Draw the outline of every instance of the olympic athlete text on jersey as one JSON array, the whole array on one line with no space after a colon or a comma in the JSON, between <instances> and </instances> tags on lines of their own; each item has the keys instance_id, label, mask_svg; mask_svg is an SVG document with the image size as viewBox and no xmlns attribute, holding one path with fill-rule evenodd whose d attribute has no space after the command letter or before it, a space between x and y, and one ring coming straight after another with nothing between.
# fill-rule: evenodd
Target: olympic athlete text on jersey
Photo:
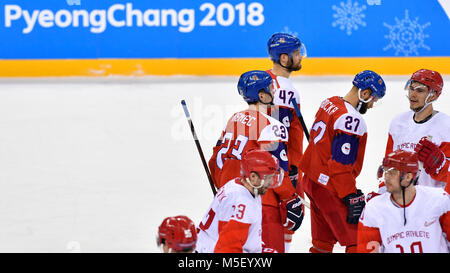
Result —
<instances>
[{"instance_id":1,"label":"olympic athlete text on jersey","mask_svg":"<svg viewBox=\"0 0 450 273\"><path fill-rule=\"evenodd\" d=\"M361 216L358 226L358 252L411 253L449 253L450 241L450 197L442 189L423 186L415 186L419 170L418 157L416 153L398 150L384 157L382 166L386 183L387 192L369 200Z\"/></svg>"},{"instance_id":2,"label":"olympic athlete text on jersey","mask_svg":"<svg viewBox=\"0 0 450 273\"><path fill-rule=\"evenodd\" d=\"M442 112L434 111L432 103L437 100L441 93L443 88L443 80L441 76L438 72L426 69L422 69L413 73L406 86L410 107L410 111L402 113L395 117L392 121L389 128L388 139L386 147L385 156L396 150L415 151L419 153L419 160L425 163L426 168L420 173L418 185L437 187L444 188L446 184L446 176L449 165L449 161L443 159L450 157L450 116ZM432 155L430 149L420 149L431 145L423 143L428 141L432 142L438 146L441 151L443 156L435 159L434 156L441 156L440 152ZM386 191L383 181L381 179L379 194ZM429 139L423 142L417 147L420 140L425 137Z\"/></svg>"}]
</instances>

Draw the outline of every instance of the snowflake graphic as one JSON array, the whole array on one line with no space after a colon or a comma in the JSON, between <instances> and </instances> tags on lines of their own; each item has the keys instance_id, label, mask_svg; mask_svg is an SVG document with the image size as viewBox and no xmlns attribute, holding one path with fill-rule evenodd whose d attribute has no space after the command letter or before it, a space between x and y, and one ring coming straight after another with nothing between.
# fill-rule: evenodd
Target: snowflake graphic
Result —
<instances>
[{"instance_id":1,"label":"snowflake graphic","mask_svg":"<svg viewBox=\"0 0 450 273\"><path fill-rule=\"evenodd\" d=\"M66 0L66 3L71 6L76 5L80 6L81 4L81 0Z\"/></svg>"},{"instance_id":2,"label":"snowflake graphic","mask_svg":"<svg viewBox=\"0 0 450 273\"><path fill-rule=\"evenodd\" d=\"M292 32L288 26L284 26L283 30L280 32L285 33L287 33L292 35L298 37L298 32L293 31Z\"/></svg>"},{"instance_id":3,"label":"snowflake graphic","mask_svg":"<svg viewBox=\"0 0 450 273\"><path fill-rule=\"evenodd\" d=\"M358 25L365 27L366 23L362 20L365 18L365 13L361 13L366 9L366 5L359 6L358 2L354 2L351 0L347 0L346 4L345 2L340 2L340 8L333 4L332 8L336 13L332 15L336 20L332 24L333 27L339 26L339 30L346 30L346 34L349 36L351 35L353 30L358 30Z\"/></svg>"},{"instance_id":4,"label":"snowflake graphic","mask_svg":"<svg viewBox=\"0 0 450 273\"><path fill-rule=\"evenodd\" d=\"M418 49L422 48L427 50L431 50L429 46L425 45L424 39L430 36L424 33L424 29L432 24L428 22L422 25L418 23L419 18L417 17L413 20L410 19L408 10L405 10L405 18L400 21L397 17L395 18L396 24L392 26L386 23L382 23L385 27L389 28L389 34L384 36L386 39L390 39L390 43L385 47L384 46L383 51L386 51L390 49L394 49L396 57L400 54L407 56L412 54L419 55Z\"/></svg>"}]
</instances>

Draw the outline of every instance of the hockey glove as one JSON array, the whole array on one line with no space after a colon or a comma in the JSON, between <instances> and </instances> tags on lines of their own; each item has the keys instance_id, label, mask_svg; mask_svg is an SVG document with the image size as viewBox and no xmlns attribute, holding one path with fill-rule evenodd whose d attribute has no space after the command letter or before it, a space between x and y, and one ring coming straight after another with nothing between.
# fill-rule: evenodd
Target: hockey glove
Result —
<instances>
[{"instance_id":1,"label":"hockey glove","mask_svg":"<svg viewBox=\"0 0 450 273\"><path fill-rule=\"evenodd\" d=\"M287 200L282 202L280 206L281 207L282 219L286 219L283 225L285 227L289 230L295 231L300 227L304 217L303 210L302 201L298 195L299 194L294 194L291 198Z\"/></svg>"},{"instance_id":2,"label":"hockey glove","mask_svg":"<svg viewBox=\"0 0 450 273\"><path fill-rule=\"evenodd\" d=\"M294 165L290 165L289 176L290 179L294 187L295 188L296 188L298 181L299 176L298 173L298 168Z\"/></svg>"},{"instance_id":3,"label":"hockey glove","mask_svg":"<svg viewBox=\"0 0 450 273\"><path fill-rule=\"evenodd\" d=\"M347 223L354 224L358 224L359 220L359 218L365 206L365 198L363 193L358 188L357 193L352 193L348 195L343 199L348 208L347 221Z\"/></svg>"},{"instance_id":4,"label":"hockey glove","mask_svg":"<svg viewBox=\"0 0 450 273\"><path fill-rule=\"evenodd\" d=\"M437 174L441 170L445 163L445 156L444 154L437 145L427 139L427 138L423 137L415 147L415 151L418 155L418 159L423 162L425 171L429 174Z\"/></svg>"}]
</instances>

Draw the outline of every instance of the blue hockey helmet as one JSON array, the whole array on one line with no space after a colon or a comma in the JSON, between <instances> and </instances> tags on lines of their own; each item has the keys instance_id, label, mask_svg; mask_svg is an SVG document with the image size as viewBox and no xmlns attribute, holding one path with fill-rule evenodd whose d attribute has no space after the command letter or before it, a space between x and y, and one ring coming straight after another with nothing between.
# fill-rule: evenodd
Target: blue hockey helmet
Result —
<instances>
[{"instance_id":1,"label":"blue hockey helmet","mask_svg":"<svg viewBox=\"0 0 450 273\"><path fill-rule=\"evenodd\" d=\"M268 47L268 52L271 60L278 63L280 60L280 54L286 54L291 58L293 53L298 50L299 50L302 57L306 57L306 50L305 45L301 43L300 39L290 34L284 33L274 33L268 41L267 45Z\"/></svg>"},{"instance_id":2,"label":"blue hockey helmet","mask_svg":"<svg viewBox=\"0 0 450 273\"><path fill-rule=\"evenodd\" d=\"M373 95L381 99L385 94L386 90L386 86L384 81L381 76L376 73L370 70L366 70L356 74L352 84L361 90L370 89L372 90L372 95Z\"/></svg>"},{"instance_id":3,"label":"blue hockey helmet","mask_svg":"<svg viewBox=\"0 0 450 273\"><path fill-rule=\"evenodd\" d=\"M255 70L246 72L241 75L237 86L239 94L242 96L247 103L254 103L259 101L259 92L264 91L272 96L271 90L272 82L272 78L268 72L264 71Z\"/></svg>"}]
</instances>

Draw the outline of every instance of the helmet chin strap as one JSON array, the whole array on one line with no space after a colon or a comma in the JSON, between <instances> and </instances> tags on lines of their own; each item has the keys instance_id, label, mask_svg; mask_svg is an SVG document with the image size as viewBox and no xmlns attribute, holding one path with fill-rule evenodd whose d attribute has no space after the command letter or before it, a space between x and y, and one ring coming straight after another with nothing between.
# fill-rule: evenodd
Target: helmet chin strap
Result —
<instances>
[{"instance_id":1,"label":"helmet chin strap","mask_svg":"<svg viewBox=\"0 0 450 273\"><path fill-rule=\"evenodd\" d=\"M403 186L402 183L403 180L406 175L406 173L405 172L401 172L400 177L400 184L399 182L402 192L403 209L404 219L404 226L405 226L407 222L406 215L406 208L405 195L405 191L410 185L415 183L415 178L412 179L407 186Z\"/></svg>"},{"instance_id":2,"label":"helmet chin strap","mask_svg":"<svg viewBox=\"0 0 450 273\"><path fill-rule=\"evenodd\" d=\"M361 91L363 90L359 89L358 90L358 98L360 102L364 103L368 103L374 98L371 96L366 100L362 99L361 95Z\"/></svg>"},{"instance_id":3,"label":"helmet chin strap","mask_svg":"<svg viewBox=\"0 0 450 273\"><path fill-rule=\"evenodd\" d=\"M262 178L261 183L259 186L255 186L250 182L249 178L246 178L245 180L253 189L253 193L255 197L257 197L259 193L258 194L258 189L262 188L264 184L264 180Z\"/></svg>"},{"instance_id":4,"label":"helmet chin strap","mask_svg":"<svg viewBox=\"0 0 450 273\"><path fill-rule=\"evenodd\" d=\"M361 113L361 111L360 111L364 103L365 104L366 104L370 102L373 98L372 96L367 99L368 100L363 100L361 96L361 91L363 90L359 89L358 90L358 97L359 101L357 106L356 109L357 111Z\"/></svg>"},{"instance_id":5,"label":"helmet chin strap","mask_svg":"<svg viewBox=\"0 0 450 273\"><path fill-rule=\"evenodd\" d=\"M266 103L260 100L262 99L258 98L258 102L262 103L260 104L269 105L274 105L273 101L274 97L271 93L265 93L268 94L271 96L271 101L267 103Z\"/></svg>"},{"instance_id":6,"label":"helmet chin strap","mask_svg":"<svg viewBox=\"0 0 450 273\"><path fill-rule=\"evenodd\" d=\"M288 57L289 55L290 64L289 66L285 66L281 64L281 61L278 61L278 64L282 67L289 71L289 72L298 71L292 68L293 64L294 64L293 59L289 54Z\"/></svg>"},{"instance_id":7,"label":"helmet chin strap","mask_svg":"<svg viewBox=\"0 0 450 273\"><path fill-rule=\"evenodd\" d=\"M265 105L274 105L273 101L274 97L273 98L272 94L270 94L271 98L271 101L267 103L265 103L261 101L260 102Z\"/></svg>"},{"instance_id":8,"label":"helmet chin strap","mask_svg":"<svg viewBox=\"0 0 450 273\"><path fill-rule=\"evenodd\" d=\"M421 113L421 112L429 106L427 105L431 105L433 102L434 101L428 102L428 101L430 97L434 94L434 92L430 92L425 99L425 103L424 104L419 110L414 110L416 109L412 110L417 114ZM410 99L409 95L406 95L407 98Z\"/></svg>"}]
</instances>

